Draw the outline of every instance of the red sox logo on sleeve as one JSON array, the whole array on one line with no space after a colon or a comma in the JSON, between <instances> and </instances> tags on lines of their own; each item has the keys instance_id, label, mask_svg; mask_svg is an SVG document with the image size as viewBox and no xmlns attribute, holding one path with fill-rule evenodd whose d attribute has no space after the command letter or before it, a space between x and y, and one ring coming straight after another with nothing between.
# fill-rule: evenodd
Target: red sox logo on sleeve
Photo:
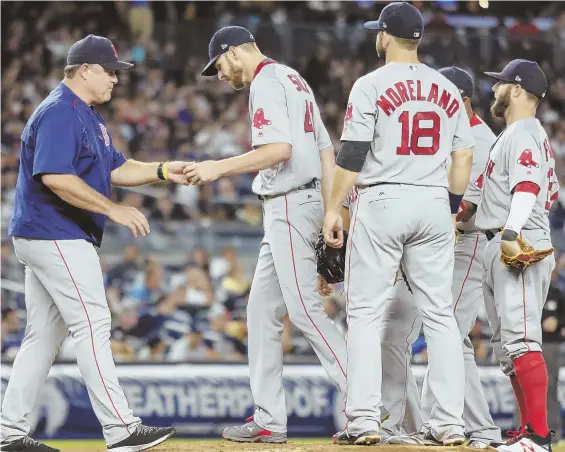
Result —
<instances>
[{"instance_id":1,"label":"red sox logo on sleeve","mask_svg":"<svg viewBox=\"0 0 565 452\"><path fill-rule=\"evenodd\" d=\"M263 126L271 125L272 123L271 121L265 118L264 109L260 108L255 111L252 122L252 127L261 130L263 129ZM258 136L263 136L263 132L259 132Z\"/></svg>"},{"instance_id":2,"label":"red sox logo on sleeve","mask_svg":"<svg viewBox=\"0 0 565 452\"><path fill-rule=\"evenodd\" d=\"M110 138L106 128L102 123L99 123L99 124L103 139L104 139L105 146L108 147L110 146Z\"/></svg>"},{"instance_id":3,"label":"red sox logo on sleeve","mask_svg":"<svg viewBox=\"0 0 565 452\"><path fill-rule=\"evenodd\" d=\"M482 189L484 181L484 174L481 174L477 179L474 184L477 188Z\"/></svg>"},{"instance_id":4,"label":"red sox logo on sleeve","mask_svg":"<svg viewBox=\"0 0 565 452\"><path fill-rule=\"evenodd\" d=\"M527 168L536 167L534 168L539 168L539 167L538 163L533 160L532 150L530 149L525 149L517 160L517 163Z\"/></svg>"}]
</instances>

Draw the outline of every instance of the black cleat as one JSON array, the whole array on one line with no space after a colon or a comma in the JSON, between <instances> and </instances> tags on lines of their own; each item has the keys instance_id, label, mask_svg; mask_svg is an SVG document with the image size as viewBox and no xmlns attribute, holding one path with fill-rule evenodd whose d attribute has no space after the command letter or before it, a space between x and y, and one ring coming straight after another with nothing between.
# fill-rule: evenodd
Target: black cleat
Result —
<instances>
[{"instance_id":1,"label":"black cleat","mask_svg":"<svg viewBox=\"0 0 565 452\"><path fill-rule=\"evenodd\" d=\"M117 443L107 447L108 451L117 452L136 452L148 449L158 445L175 435L176 431L174 428L168 427L169 428L151 427L145 426L140 424L132 434L127 438Z\"/></svg>"},{"instance_id":2,"label":"black cleat","mask_svg":"<svg viewBox=\"0 0 565 452\"><path fill-rule=\"evenodd\" d=\"M333 435L332 440L332 444L343 445L371 445L381 443L381 434L376 431L368 431L356 436L351 436L345 429Z\"/></svg>"},{"instance_id":3,"label":"black cleat","mask_svg":"<svg viewBox=\"0 0 565 452\"><path fill-rule=\"evenodd\" d=\"M25 436L11 442L2 442L0 447L3 452L60 452L60 450L48 446L44 444L34 440L28 436Z\"/></svg>"}]
</instances>

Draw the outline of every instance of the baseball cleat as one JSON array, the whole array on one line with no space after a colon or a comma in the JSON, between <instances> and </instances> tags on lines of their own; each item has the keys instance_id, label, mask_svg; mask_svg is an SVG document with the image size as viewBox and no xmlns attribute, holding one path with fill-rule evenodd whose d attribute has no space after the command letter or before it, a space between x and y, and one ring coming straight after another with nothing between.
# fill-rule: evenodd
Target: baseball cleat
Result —
<instances>
[{"instance_id":1,"label":"baseball cleat","mask_svg":"<svg viewBox=\"0 0 565 452\"><path fill-rule=\"evenodd\" d=\"M381 442L381 434L376 431L371 431L365 432L359 435L355 436L350 435L346 429L333 435L332 440L332 444L343 445L370 445L377 444Z\"/></svg>"},{"instance_id":2,"label":"baseball cleat","mask_svg":"<svg viewBox=\"0 0 565 452\"><path fill-rule=\"evenodd\" d=\"M388 420L390 417L390 412L383 406L381 406L380 409L380 416L381 424Z\"/></svg>"},{"instance_id":3,"label":"baseball cleat","mask_svg":"<svg viewBox=\"0 0 565 452\"><path fill-rule=\"evenodd\" d=\"M236 442L257 443L287 443L287 434L275 432L262 428L254 421L253 416L245 420L246 424L238 426L226 427L222 433L222 437L227 440Z\"/></svg>"},{"instance_id":4,"label":"baseball cleat","mask_svg":"<svg viewBox=\"0 0 565 452\"><path fill-rule=\"evenodd\" d=\"M453 446L457 446L462 445L465 443L466 439L464 435L462 434L453 433L453 434L446 435L442 440L441 444L448 447ZM431 436L431 432L427 435Z\"/></svg>"},{"instance_id":5,"label":"baseball cleat","mask_svg":"<svg viewBox=\"0 0 565 452\"><path fill-rule=\"evenodd\" d=\"M10 442L3 441L0 445L1 450L5 452L60 452L60 450L48 446L44 444L34 440L28 436L25 436Z\"/></svg>"},{"instance_id":6,"label":"baseball cleat","mask_svg":"<svg viewBox=\"0 0 565 452\"><path fill-rule=\"evenodd\" d=\"M509 440L505 443L497 447L497 451L504 452L521 452L525 451L534 452L552 452L552 440L555 433L552 429L545 437L538 436L528 424L525 429L521 430L519 434Z\"/></svg>"},{"instance_id":7,"label":"baseball cleat","mask_svg":"<svg viewBox=\"0 0 565 452\"><path fill-rule=\"evenodd\" d=\"M175 435L176 431L174 428L170 428L150 427L139 424L131 435L125 439L115 444L107 446L107 450L113 452L136 452L148 449L158 445Z\"/></svg>"},{"instance_id":8,"label":"baseball cleat","mask_svg":"<svg viewBox=\"0 0 565 452\"><path fill-rule=\"evenodd\" d=\"M470 448L481 449L494 449L499 445L501 445L501 443L493 443L480 440L472 439L466 444L466 447Z\"/></svg>"},{"instance_id":9,"label":"baseball cleat","mask_svg":"<svg viewBox=\"0 0 565 452\"><path fill-rule=\"evenodd\" d=\"M406 445L429 446L442 446L442 443L438 441L426 431L419 431L409 434L403 435L391 436L387 441L388 444Z\"/></svg>"}]
</instances>

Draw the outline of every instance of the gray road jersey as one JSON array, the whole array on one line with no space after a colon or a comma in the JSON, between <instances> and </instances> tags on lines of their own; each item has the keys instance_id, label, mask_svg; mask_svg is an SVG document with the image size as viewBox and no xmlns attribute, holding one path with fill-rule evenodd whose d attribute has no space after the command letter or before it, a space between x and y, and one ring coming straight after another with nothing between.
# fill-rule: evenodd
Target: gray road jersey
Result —
<instances>
[{"instance_id":1,"label":"gray road jersey","mask_svg":"<svg viewBox=\"0 0 565 452\"><path fill-rule=\"evenodd\" d=\"M540 189L532 212L523 229L541 228L550 233L548 215L552 202L556 199L559 188L558 180L555 171L555 158L546 133L539 121L535 118L527 118L516 122L505 129L499 136L491 151L485 170L478 184L482 189L481 199L477 213L475 223L478 228L483 230L504 227L509 214L512 198L512 193L517 184L521 182L531 182L537 185Z\"/></svg>"},{"instance_id":2,"label":"gray road jersey","mask_svg":"<svg viewBox=\"0 0 565 452\"><path fill-rule=\"evenodd\" d=\"M489 152L496 139L496 135L491 130L476 114L470 120L471 129L475 142L473 149L473 162L469 184L464 195L464 199L478 206L480 202L481 190L477 185L477 182L481 176L486 166L488 160ZM464 223L460 223L458 227L465 231L472 231L476 229L474 222L475 215L470 220Z\"/></svg>"},{"instance_id":3,"label":"gray road jersey","mask_svg":"<svg viewBox=\"0 0 565 452\"><path fill-rule=\"evenodd\" d=\"M342 141L354 141L371 142L371 147L362 170L357 179L357 184L392 183L448 187L446 168L448 157L452 152L470 148L475 144L466 112L458 89L446 78L438 72L423 64L390 63L356 80L351 91L344 120Z\"/></svg>"},{"instance_id":4,"label":"gray road jersey","mask_svg":"<svg viewBox=\"0 0 565 452\"><path fill-rule=\"evenodd\" d=\"M253 192L262 195L272 195L281 194L307 183L316 178L321 179L321 168L319 151L332 145L329 135L321 119L319 110L311 88L294 69L268 60L259 68L250 86L249 109L251 123L252 143L254 148L267 144L280 142L292 144L292 152L291 159L274 167L260 171L253 182Z\"/></svg>"}]
</instances>

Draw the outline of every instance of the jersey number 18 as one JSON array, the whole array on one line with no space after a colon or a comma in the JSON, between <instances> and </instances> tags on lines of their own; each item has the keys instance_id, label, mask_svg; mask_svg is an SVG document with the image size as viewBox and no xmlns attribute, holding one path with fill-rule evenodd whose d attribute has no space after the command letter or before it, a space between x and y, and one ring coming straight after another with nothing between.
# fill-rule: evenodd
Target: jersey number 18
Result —
<instances>
[{"instance_id":1,"label":"jersey number 18","mask_svg":"<svg viewBox=\"0 0 565 452\"><path fill-rule=\"evenodd\" d=\"M404 111L399 117L399 121L402 125L401 144L396 150L397 155L409 155L412 153L416 155L432 155L438 152L440 140L440 117L435 111L419 112L413 115L411 122L409 111ZM419 138L431 138L431 146L419 146ZM425 127L421 127L421 121L431 121L431 126ZM410 121L412 126L410 132Z\"/></svg>"}]
</instances>

